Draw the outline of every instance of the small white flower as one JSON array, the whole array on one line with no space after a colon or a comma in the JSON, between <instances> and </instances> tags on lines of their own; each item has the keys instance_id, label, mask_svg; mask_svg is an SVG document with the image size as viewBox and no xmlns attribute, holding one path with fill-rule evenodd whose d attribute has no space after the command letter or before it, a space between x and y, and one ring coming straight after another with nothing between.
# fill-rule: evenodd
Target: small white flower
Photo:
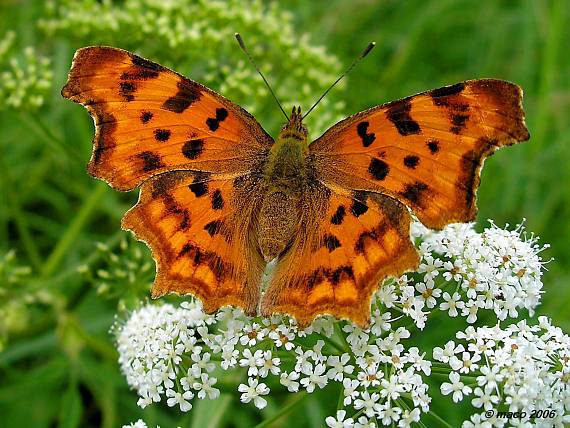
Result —
<instances>
[{"instance_id":1,"label":"small white flower","mask_svg":"<svg viewBox=\"0 0 570 428\"><path fill-rule=\"evenodd\" d=\"M187 391L182 394L171 389L166 389L166 396L168 397L167 401L167 405L171 407L176 406L174 405L179 404L180 410L183 412L187 412L192 408L192 404L188 400L192 399L194 395L191 391Z\"/></svg>"},{"instance_id":2,"label":"small white flower","mask_svg":"<svg viewBox=\"0 0 570 428\"><path fill-rule=\"evenodd\" d=\"M489 410L495 408L499 401L499 397L492 394L493 388L486 388L483 391L480 387L476 387L474 391L475 398L471 401L474 407L479 408L484 407L485 410Z\"/></svg>"},{"instance_id":3,"label":"small white flower","mask_svg":"<svg viewBox=\"0 0 570 428\"><path fill-rule=\"evenodd\" d=\"M412 423L419 422L420 418L420 409L416 408L412 410L405 409L398 423L398 427L407 427L405 428L412 426Z\"/></svg>"},{"instance_id":4,"label":"small white flower","mask_svg":"<svg viewBox=\"0 0 570 428\"><path fill-rule=\"evenodd\" d=\"M288 372L290 373L285 372L281 373L280 378L280 383L284 386L286 387L289 392L298 392L299 390L299 382L296 381L299 379L299 373L295 371Z\"/></svg>"},{"instance_id":5,"label":"small white flower","mask_svg":"<svg viewBox=\"0 0 570 428\"><path fill-rule=\"evenodd\" d=\"M344 352L340 357L336 355L327 357L327 364L330 368L327 374L328 378L337 381L342 381L345 373L348 374L352 374L354 370L354 366L347 364L350 360L350 355Z\"/></svg>"},{"instance_id":6,"label":"small white flower","mask_svg":"<svg viewBox=\"0 0 570 428\"><path fill-rule=\"evenodd\" d=\"M198 391L197 395L199 399L203 399L207 397L212 400L218 398L220 394L219 390L213 387L217 382L217 378L211 377L206 373L202 373L200 378L200 382L194 382L192 386L194 390Z\"/></svg>"},{"instance_id":7,"label":"small white flower","mask_svg":"<svg viewBox=\"0 0 570 428\"><path fill-rule=\"evenodd\" d=\"M479 366L477 363L481 358L479 354L475 353L471 356L470 352L463 352L460 359L455 355L450 358L449 363L452 369L460 372L466 374L473 371L477 370Z\"/></svg>"},{"instance_id":8,"label":"small white flower","mask_svg":"<svg viewBox=\"0 0 570 428\"><path fill-rule=\"evenodd\" d=\"M263 338L263 334L262 329L260 325L256 323L252 323L244 326L243 331L244 334L239 339L240 343L245 346L252 347L256 345L259 340L260 342Z\"/></svg>"},{"instance_id":9,"label":"small white flower","mask_svg":"<svg viewBox=\"0 0 570 428\"><path fill-rule=\"evenodd\" d=\"M450 358L454 356L457 353L463 352L465 349L462 344L456 346L454 341L448 341L443 349L439 347L434 348L433 353L433 358L438 361L444 362L445 363L449 362Z\"/></svg>"},{"instance_id":10,"label":"small white flower","mask_svg":"<svg viewBox=\"0 0 570 428\"><path fill-rule=\"evenodd\" d=\"M301 372L301 371L309 369L313 366L311 362L313 354L313 350L309 350L305 351L298 346L295 350L296 356L296 360L295 371Z\"/></svg>"},{"instance_id":11,"label":"small white flower","mask_svg":"<svg viewBox=\"0 0 570 428\"><path fill-rule=\"evenodd\" d=\"M201 354L194 352L191 357L194 362L191 367L191 370L194 377L199 378L203 372L210 372L214 370L216 364L210 363L210 354L208 353Z\"/></svg>"},{"instance_id":12,"label":"small white flower","mask_svg":"<svg viewBox=\"0 0 570 428\"><path fill-rule=\"evenodd\" d=\"M389 380L383 379L381 380L382 388L380 391L381 396L390 400L394 400L398 399L403 392L405 392L405 384L401 381L397 375L391 375Z\"/></svg>"},{"instance_id":13,"label":"small white flower","mask_svg":"<svg viewBox=\"0 0 570 428\"><path fill-rule=\"evenodd\" d=\"M267 401L261 396L269 394L270 390L265 383L261 383L256 379L248 378L248 385L242 384L238 385L238 391L242 393L240 398L243 403L248 403L253 400L254 404L257 408L262 409L267 406Z\"/></svg>"},{"instance_id":14,"label":"small white flower","mask_svg":"<svg viewBox=\"0 0 570 428\"><path fill-rule=\"evenodd\" d=\"M431 255L428 254L423 256L423 261L418 268L418 272L425 273L424 278L432 279L439 274L439 270L443 265L442 260L435 258Z\"/></svg>"},{"instance_id":15,"label":"small white flower","mask_svg":"<svg viewBox=\"0 0 570 428\"><path fill-rule=\"evenodd\" d=\"M147 426L145 422L141 419L136 420L138 421L132 423L128 425L123 425L122 428L147 428Z\"/></svg>"},{"instance_id":16,"label":"small white flower","mask_svg":"<svg viewBox=\"0 0 570 428\"><path fill-rule=\"evenodd\" d=\"M301 372L308 377L301 379L300 384L310 393L314 392L315 386L317 386L322 389L327 383L326 368L324 364L317 364L314 368L314 370L312 366L307 367Z\"/></svg>"},{"instance_id":17,"label":"small white flower","mask_svg":"<svg viewBox=\"0 0 570 428\"><path fill-rule=\"evenodd\" d=\"M497 388L497 383L503 380L503 376L500 372L500 368L497 364L490 367L484 364L480 369L482 376L477 376L477 382L479 386L484 387L482 386L493 388Z\"/></svg>"},{"instance_id":18,"label":"small white flower","mask_svg":"<svg viewBox=\"0 0 570 428\"><path fill-rule=\"evenodd\" d=\"M471 393L472 389L464 384L460 379L460 375L456 372L452 372L449 374L449 378L451 381L451 383L445 382L441 385L441 391L443 395L448 395L451 393L453 393L452 397L454 402L458 402L462 400L464 395L468 395Z\"/></svg>"},{"instance_id":19,"label":"small white flower","mask_svg":"<svg viewBox=\"0 0 570 428\"><path fill-rule=\"evenodd\" d=\"M456 317L458 314L458 309L462 309L465 305L465 303L459 299L462 297L455 291L452 296L447 292L443 292L443 299L445 301L441 303L439 307L442 311L448 311L448 315L451 317Z\"/></svg>"},{"instance_id":20,"label":"small white flower","mask_svg":"<svg viewBox=\"0 0 570 428\"><path fill-rule=\"evenodd\" d=\"M354 399L358 397L360 393L358 390L360 383L358 380L346 378L343 381L343 393L345 397L342 403L346 406L350 405Z\"/></svg>"},{"instance_id":21,"label":"small white flower","mask_svg":"<svg viewBox=\"0 0 570 428\"><path fill-rule=\"evenodd\" d=\"M243 352L243 358L239 360L239 365L242 367L248 367L248 376L257 376L259 371L259 367L264 366L263 354L263 350L257 350L252 354L250 349L246 348Z\"/></svg>"},{"instance_id":22,"label":"small white flower","mask_svg":"<svg viewBox=\"0 0 570 428\"><path fill-rule=\"evenodd\" d=\"M420 282L415 285L416 289L421 295L424 300L427 307L431 308L435 307L437 303L436 299L441 295L441 289L435 287L433 280L426 280L426 282Z\"/></svg>"},{"instance_id":23,"label":"small white flower","mask_svg":"<svg viewBox=\"0 0 570 428\"><path fill-rule=\"evenodd\" d=\"M371 394L367 391L365 391L360 394L360 398L358 398L354 401L354 405L355 409L364 409L364 413L369 417L373 417L375 413L377 413L381 410L381 406L378 402L381 396L377 393L373 393Z\"/></svg>"},{"instance_id":24,"label":"small white flower","mask_svg":"<svg viewBox=\"0 0 570 428\"><path fill-rule=\"evenodd\" d=\"M354 428L354 422L352 418L345 419L346 415L346 410L338 410L336 414L336 418L332 416L329 416L324 420L328 427L333 428Z\"/></svg>"}]
</instances>

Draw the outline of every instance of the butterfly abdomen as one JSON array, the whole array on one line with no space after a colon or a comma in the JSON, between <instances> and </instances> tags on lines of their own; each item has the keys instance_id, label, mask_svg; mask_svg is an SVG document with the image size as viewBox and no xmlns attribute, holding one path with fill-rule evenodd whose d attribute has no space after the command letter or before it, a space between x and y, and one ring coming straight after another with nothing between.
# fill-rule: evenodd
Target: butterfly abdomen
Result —
<instances>
[{"instance_id":1,"label":"butterfly abdomen","mask_svg":"<svg viewBox=\"0 0 570 428\"><path fill-rule=\"evenodd\" d=\"M267 261L271 260L283 253L295 235L299 222L299 203L304 186L307 180L306 164L307 148L307 138L305 134L289 129L281 132L276 142L272 147L267 165L265 169L265 178L267 191L263 200L259 216L259 242L262 254Z\"/></svg>"}]
</instances>

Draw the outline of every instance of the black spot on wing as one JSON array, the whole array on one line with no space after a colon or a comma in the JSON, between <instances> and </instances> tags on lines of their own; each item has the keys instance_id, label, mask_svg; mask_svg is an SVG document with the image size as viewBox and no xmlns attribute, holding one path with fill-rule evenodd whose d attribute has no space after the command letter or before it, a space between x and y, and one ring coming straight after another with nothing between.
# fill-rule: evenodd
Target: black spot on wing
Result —
<instances>
[{"instance_id":1,"label":"black spot on wing","mask_svg":"<svg viewBox=\"0 0 570 428\"><path fill-rule=\"evenodd\" d=\"M335 286L343 280L354 280L354 275L352 267L348 265L344 265L346 266L341 266L336 269L327 269L323 267L318 268L306 277L306 286L308 290L313 289L316 285L328 280Z\"/></svg>"},{"instance_id":2,"label":"black spot on wing","mask_svg":"<svg viewBox=\"0 0 570 428\"><path fill-rule=\"evenodd\" d=\"M187 209L183 209L185 210L182 210L182 219L179 226L180 228L185 230L189 228L190 224L190 215L188 210Z\"/></svg>"},{"instance_id":3,"label":"black spot on wing","mask_svg":"<svg viewBox=\"0 0 570 428\"><path fill-rule=\"evenodd\" d=\"M337 209L335 213L331 218L331 220L330 220L332 224L338 225L342 224L343 221L346 213L345 211L345 207L341 204Z\"/></svg>"},{"instance_id":4,"label":"black spot on wing","mask_svg":"<svg viewBox=\"0 0 570 428\"><path fill-rule=\"evenodd\" d=\"M402 100L391 103L386 111L386 116L395 126L400 134L404 136L421 133L420 125L410 117L411 105L409 99Z\"/></svg>"},{"instance_id":5,"label":"black spot on wing","mask_svg":"<svg viewBox=\"0 0 570 428\"><path fill-rule=\"evenodd\" d=\"M361 138L363 146L366 147L370 146L374 141L375 141L376 137L374 133L368 133L367 130L370 122L364 121L357 124L357 133L360 138Z\"/></svg>"},{"instance_id":6,"label":"black spot on wing","mask_svg":"<svg viewBox=\"0 0 570 428\"><path fill-rule=\"evenodd\" d=\"M121 81L119 84L119 92L122 97L125 101L129 101L129 102L134 100L134 94L136 91L136 86L133 82Z\"/></svg>"},{"instance_id":7,"label":"black spot on wing","mask_svg":"<svg viewBox=\"0 0 570 428\"><path fill-rule=\"evenodd\" d=\"M438 152L440 148L439 145L439 141L436 139L431 139L426 142L426 143L432 155Z\"/></svg>"},{"instance_id":8,"label":"black spot on wing","mask_svg":"<svg viewBox=\"0 0 570 428\"><path fill-rule=\"evenodd\" d=\"M405 155L404 162L403 160L405 166L411 169L415 169L416 167L419 163L420 159L418 156L414 155L407 155L406 157Z\"/></svg>"},{"instance_id":9,"label":"black spot on wing","mask_svg":"<svg viewBox=\"0 0 570 428\"><path fill-rule=\"evenodd\" d=\"M372 158L368 168L369 173L377 180L384 180L388 174L390 169L388 164L384 161L380 159Z\"/></svg>"},{"instance_id":10,"label":"black spot on wing","mask_svg":"<svg viewBox=\"0 0 570 428\"><path fill-rule=\"evenodd\" d=\"M333 252L337 248L341 247L341 244L337 237L329 234L330 235L325 235L323 238L323 245L327 248L329 252Z\"/></svg>"},{"instance_id":11,"label":"black spot on wing","mask_svg":"<svg viewBox=\"0 0 570 428\"><path fill-rule=\"evenodd\" d=\"M144 124L148 123L152 118L153 117L153 113L148 111L143 111L140 117L141 122Z\"/></svg>"},{"instance_id":12,"label":"black spot on wing","mask_svg":"<svg viewBox=\"0 0 570 428\"><path fill-rule=\"evenodd\" d=\"M368 211L368 206L366 205L367 193L360 191L354 191L353 194L353 201L351 207L351 212L355 217L359 217Z\"/></svg>"},{"instance_id":13,"label":"black spot on wing","mask_svg":"<svg viewBox=\"0 0 570 428\"><path fill-rule=\"evenodd\" d=\"M169 214L173 214L181 217L179 225L179 229L187 229L190 225L190 214L188 209L182 208L178 205L176 201L171 194L166 191L159 194L165 204L166 210Z\"/></svg>"},{"instance_id":14,"label":"black spot on wing","mask_svg":"<svg viewBox=\"0 0 570 428\"><path fill-rule=\"evenodd\" d=\"M179 91L173 96L169 98L163 103L162 108L177 113L181 113L187 109L191 105L200 99L201 93L199 85L189 80L185 79L178 82L177 86Z\"/></svg>"},{"instance_id":15,"label":"black spot on wing","mask_svg":"<svg viewBox=\"0 0 570 428\"><path fill-rule=\"evenodd\" d=\"M186 243L180 251L177 257L187 257L191 259L194 265L207 265L215 276L218 283L223 281L227 273L232 269L232 265L226 262L218 255L214 252L207 251L199 247L191 242Z\"/></svg>"},{"instance_id":16,"label":"black spot on wing","mask_svg":"<svg viewBox=\"0 0 570 428\"><path fill-rule=\"evenodd\" d=\"M471 149L463 155L461 159L461 165L462 173L457 183L457 187L465 192L465 201L467 209L471 210L475 203L475 197L477 188L480 180L478 171L481 163L481 156Z\"/></svg>"},{"instance_id":17,"label":"black spot on wing","mask_svg":"<svg viewBox=\"0 0 570 428\"><path fill-rule=\"evenodd\" d=\"M93 160L96 164L100 161L104 151L115 146L116 143L113 135L117 127L117 121L113 114L106 112L96 110L97 120L97 128L99 131L97 140L94 141Z\"/></svg>"},{"instance_id":18,"label":"black spot on wing","mask_svg":"<svg viewBox=\"0 0 570 428\"><path fill-rule=\"evenodd\" d=\"M332 283L334 285L338 284L341 280L346 279L354 279L354 275L352 267L348 265L344 266L341 266L330 273L329 276Z\"/></svg>"},{"instance_id":19,"label":"black spot on wing","mask_svg":"<svg viewBox=\"0 0 570 428\"><path fill-rule=\"evenodd\" d=\"M221 220L215 220L208 223L204 226L204 230L206 230L210 236L214 237L213 236L220 233L223 223Z\"/></svg>"},{"instance_id":20,"label":"black spot on wing","mask_svg":"<svg viewBox=\"0 0 570 428\"><path fill-rule=\"evenodd\" d=\"M193 192L196 197L200 197L208 193L209 174L200 172L195 174L193 182L189 185L189 189Z\"/></svg>"},{"instance_id":21,"label":"black spot on wing","mask_svg":"<svg viewBox=\"0 0 570 428\"><path fill-rule=\"evenodd\" d=\"M222 122L227 118L228 114L227 110L224 108L217 108L216 110L216 114L214 118L207 118L206 123L211 132L215 132L219 127L220 122Z\"/></svg>"},{"instance_id":22,"label":"black spot on wing","mask_svg":"<svg viewBox=\"0 0 570 428\"><path fill-rule=\"evenodd\" d=\"M182 152L185 157L191 160L198 158L201 154L203 150L204 142L202 139L193 139L185 142L182 148Z\"/></svg>"},{"instance_id":23,"label":"black spot on wing","mask_svg":"<svg viewBox=\"0 0 570 428\"><path fill-rule=\"evenodd\" d=\"M218 189L213 192L212 197L211 204L213 209L218 210L222 209L224 206L224 202L221 191Z\"/></svg>"},{"instance_id":24,"label":"black spot on wing","mask_svg":"<svg viewBox=\"0 0 570 428\"><path fill-rule=\"evenodd\" d=\"M413 184L407 184L404 189L400 194L409 201L417 205L422 205L422 196L424 192L429 188L425 183L420 182L416 182Z\"/></svg>"},{"instance_id":25,"label":"black spot on wing","mask_svg":"<svg viewBox=\"0 0 570 428\"><path fill-rule=\"evenodd\" d=\"M366 242L369 240L377 242L381 236L383 236L386 231L387 227L386 223L382 223L377 226L371 229L365 231L360 234L355 244L354 250L358 254L363 254L366 249Z\"/></svg>"},{"instance_id":26,"label":"black spot on wing","mask_svg":"<svg viewBox=\"0 0 570 428\"><path fill-rule=\"evenodd\" d=\"M452 126L450 129L451 132L455 134L459 134L466 126L466 122L469 118L469 115L457 114L452 114L451 117Z\"/></svg>"},{"instance_id":27,"label":"black spot on wing","mask_svg":"<svg viewBox=\"0 0 570 428\"><path fill-rule=\"evenodd\" d=\"M131 62L135 65L152 71L159 72L164 71L165 67L161 66L161 65L151 61L135 55L134 54L131 58Z\"/></svg>"},{"instance_id":28,"label":"black spot on wing","mask_svg":"<svg viewBox=\"0 0 570 428\"><path fill-rule=\"evenodd\" d=\"M456 95L460 93L464 90L465 86L465 82L461 82L453 85L450 85L435 89L430 92L431 97L433 98L446 97L444 96Z\"/></svg>"},{"instance_id":29,"label":"black spot on wing","mask_svg":"<svg viewBox=\"0 0 570 428\"><path fill-rule=\"evenodd\" d=\"M170 138L171 132L170 130L164 129L155 129L154 132L155 139L160 142L166 142Z\"/></svg>"},{"instance_id":30,"label":"black spot on wing","mask_svg":"<svg viewBox=\"0 0 570 428\"><path fill-rule=\"evenodd\" d=\"M145 151L135 155L143 161L143 171L147 172L155 170L161 168L165 166L161 161L160 157L156 154L149 151Z\"/></svg>"}]
</instances>

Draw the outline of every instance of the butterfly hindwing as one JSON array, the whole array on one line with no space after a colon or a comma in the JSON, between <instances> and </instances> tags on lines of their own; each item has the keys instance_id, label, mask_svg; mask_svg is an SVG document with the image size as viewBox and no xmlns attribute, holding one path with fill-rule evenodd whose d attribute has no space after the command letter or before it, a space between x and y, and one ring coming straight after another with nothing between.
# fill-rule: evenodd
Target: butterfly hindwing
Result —
<instances>
[{"instance_id":1,"label":"butterfly hindwing","mask_svg":"<svg viewBox=\"0 0 570 428\"><path fill-rule=\"evenodd\" d=\"M205 87L158 64L120 49L105 47L87 47L76 52L67 82L61 95L85 106L94 118L96 126L93 153L88 168L91 174L106 181L119 190L130 190L151 176L172 170L198 170L212 172L240 173L252 169L264 159L273 141L252 116L240 107Z\"/></svg>"},{"instance_id":2,"label":"butterfly hindwing","mask_svg":"<svg viewBox=\"0 0 570 428\"><path fill-rule=\"evenodd\" d=\"M368 323L370 315L370 298L386 276L397 276L417 265L419 259L416 251L409 238L410 217L405 206L392 198L367 192L356 192L346 193L341 189L331 189L319 186L305 197L303 215L299 230L288 252L279 261L262 303L262 313L269 314L276 312L287 313L294 316L300 325L306 325L319 314L331 314L338 318L347 318L363 326Z\"/></svg>"},{"instance_id":3,"label":"butterfly hindwing","mask_svg":"<svg viewBox=\"0 0 570 428\"><path fill-rule=\"evenodd\" d=\"M157 264L157 274L152 290L153 298L172 292L195 295L201 299L207 312L211 312L225 305L234 305L244 308L248 313L256 314L259 297L259 285L265 264L255 244L255 212L258 208L262 186L258 185L259 177L249 174L238 176L217 175L201 172L177 171L153 177L142 185L139 201L123 218L123 227L132 231L149 245Z\"/></svg>"},{"instance_id":4,"label":"butterfly hindwing","mask_svg":"<svg viewBox=\"0 0 570 428\"><path fill-rule=\"evenodd\" d=\"M423 93L376 107L347 118L332 127L310 145L310 150L314 157L319 177L323 182L349 189L366 190L389 195L408 205L426 226L439 229L449 223L472 221L476 213L476 192L484 159L498 148L528 139L529 135L525 125L521 89L512 83L490 79L482 79L463 82Z\"/></svg>"}]
</instances>

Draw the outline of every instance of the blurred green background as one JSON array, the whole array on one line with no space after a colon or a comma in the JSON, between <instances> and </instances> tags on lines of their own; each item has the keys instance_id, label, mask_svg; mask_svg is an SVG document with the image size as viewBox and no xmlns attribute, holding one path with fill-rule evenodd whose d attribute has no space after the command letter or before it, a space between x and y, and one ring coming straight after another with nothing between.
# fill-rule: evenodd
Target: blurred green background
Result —
<instances>
[{"instance_id":1,"label":"blurred green background","mask_svg":"<svg viewBox=\"0 0 570 428\"><path fill-rule=\"evenodd\" d=\"M225 394L219 401L199 403L184 417L164 405L141 410L119 371L110 328L117 313L123 318L147 292L155 270L144 245L133 242L119 226L121 216L136 200L136 191L124 195L89 177L84 168L90 156L93 123L86 111L59 96L75 49L86 45L108 44L129 49L171 67L209 86L254 112L266 129L275 135L282 118L232 37L239 30L287 107L299 101L305 109L370 41L376 41L377 48L311 116L312 136L341 117L396 98L470 78L494 77L513 81L523 87L530 141L501 151L486 162L479 192L479 228L492 218L498 225L515 224L526 218L527 229L552 245L543 255L554 260L548 264L541 310L568 333L570 298L570 58L568 54L570 5L567 1L457 0L281 2L277 4L241 2L77 1L27 1L5 0L0 2L0 292L0 426L52 427L96 426L117 427L143 417L150 426L254 426L296 397L276 394L261 414L239 403L239 394ZM325 416L333 414L338 392L319 391L271 426L321 427ZM459 324L429 325L418 342L442 343ZM465 417L462 407L434 405L434 409L453 426Z\"/></svg>"}]
</instances>

